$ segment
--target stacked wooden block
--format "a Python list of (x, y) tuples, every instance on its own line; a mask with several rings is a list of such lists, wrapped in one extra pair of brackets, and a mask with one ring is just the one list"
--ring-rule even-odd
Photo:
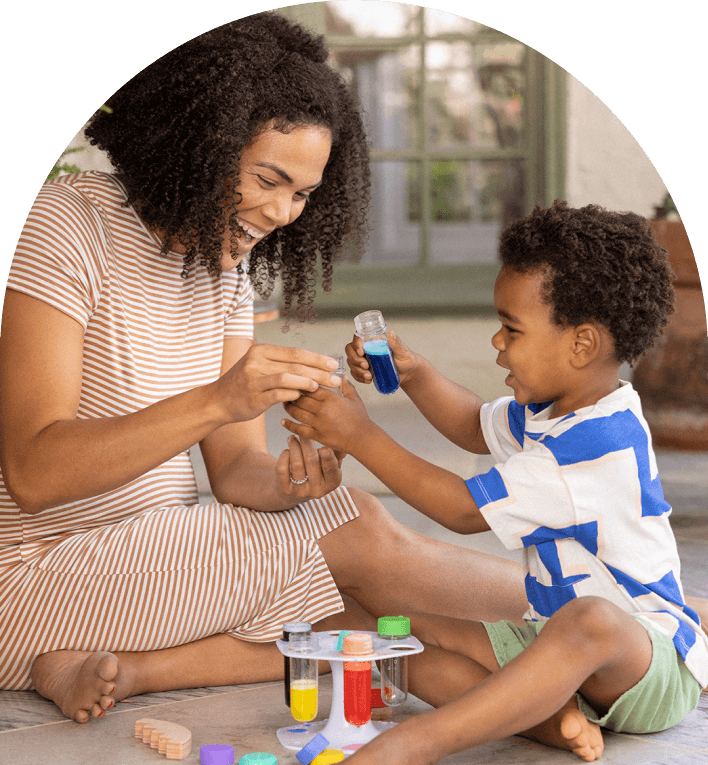
[(188, 757), (191, 752), (192, 740), (191, 731), (185, 727), (171, 722), (149, 718), (141, 718), (135, 722), (135, 737), (141, 740), (171, 760), (180, 760)]

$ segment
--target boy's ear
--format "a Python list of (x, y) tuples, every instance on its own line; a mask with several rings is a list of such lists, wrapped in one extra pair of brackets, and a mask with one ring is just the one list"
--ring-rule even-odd
[(577, 326), (574, 331), (572, 340), (571, 365), (577, 369), (581, 369), (596, 358), (602, 346), (602, 337), (597, 327), (591, 323), (586, 323)]

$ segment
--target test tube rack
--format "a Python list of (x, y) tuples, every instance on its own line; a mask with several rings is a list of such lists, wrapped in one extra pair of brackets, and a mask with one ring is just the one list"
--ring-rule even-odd
[[(397, 723), (370, 720), (362, 726), (353, 725), (346, 721), (344, 714), (344, 695), (343, 666), (344, 662), (375, 661), (420, 653), (424, 650), (422, 643), (412, 636), (397, 641), (392, 645), (392, 641), (381, 638), (376, 632), (367, 632), (372, 636), (373, 652), (363, 656), (349, 656), (337, 650), (340, 631), (328, 631), (316, 633), (318, 648), (305, 656), (310, 659), (325, 660), (329, 662), (332, 672), (332, 697), (329, 717), (325, 720), (308, 723), (299, 723), (277, 730), (276, 735), (280, 744), (288, 750), (299, 751), (317, 735), (321, 733), (327, 740), (329, 748), (338, 749), (350, 755), (353, 751), (346, 748), (365, 744)], [(277, 640), (277, 646), (282, 654), (291, 658), (299, 656), (290, 650), (288, 642)]]

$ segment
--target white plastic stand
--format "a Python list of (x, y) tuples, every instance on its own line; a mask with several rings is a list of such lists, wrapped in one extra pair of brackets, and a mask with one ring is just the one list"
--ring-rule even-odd
[[(336, 650), (340, 631), (315, 633), (319, 644), (317, 651), (307, 654), (307, 658), (329, 661), (331, 666), (333, 687), (330, 714), (326, 720), (312, 723), (295, 723), (288, 727), (279, 729), (276, 734), (281, 745), (288, 750), (299, 751), (320, 732), (329, 741), (328, 748), (341, 750), (350, 755), (352, 750), (347, 751), (346, 747), (365, 744), (396, 723), (369, 720), (366, 724), (359, 726), (348, 723), (344, 716), (344, 699), (343, 662), (376, 661), (388, 658), (393, 658), (420, 653), (424, 650), (422, 643), (412, 636), (401, 640), (394, 641), (382, 639), (374, 632), (365, 633), (372, 635), (373, 653), (362, 656), (350, 656)], [(278, 639), (277, 645), (281, 653), (292, 658), (298, 655), (290, 651), (288, 643)]]

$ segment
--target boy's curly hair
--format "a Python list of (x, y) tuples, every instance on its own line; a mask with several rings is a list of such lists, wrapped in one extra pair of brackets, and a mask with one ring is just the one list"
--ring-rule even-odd
[[(277, 274), (282, 278), (286, 317), (297, 295), (297, 314), (302, 320), (313, 315), (318, 253), (321, 259), (324, 290), (330, 289), (333, 265), (344, 239), (351, 236), (360, 247), (366, 239), (370, 186), (369, 151), (358, 103), (341, 77), (325, 63), (328, 55), (322, 41), (274, 12), (264, 12), (231, 22), (190, 40), (154, 62), (126, 83), (106, 103), (112, 113), (98, 111), (85, 130), (88, 140), (106, 151), (127, 189), (129, 203), (137, 206), (147, 225), (165, 230), (163, 254), (179, 243), (185, 247), (183, 277), (196, 259), (213, 274), (220, 274), (226, 190), (237, 182), (241, 152), (266, 128), (273, 127), (286, 133), (300, 125), (326, 126), (332, 133), (332, 148), (320, 188), (314, 192), (300, 217), (286, 228), (275, 231), (251, 249), (248, 266), (256, 290), (266, 298), (272, 291)], [(233, 247), (242, 233), (233, 211), (228, 222)]]
[(550, 208), (542, 209), (538, 204), (530, 215), (513, 223), (501, 233), (499, 253), (502, 264), (518, 271), (540, 270), (548, 273), (543, 285), (544, 299), (552, 308), (552, 319), (560, 326), (576, 326), (587, 321), (595, 321), (608, 329), (614, 341), (616, 360), (633, 364), (654, 342), (662, 332), (674, 307), (673, 272), (669, 264), (666, 250), (659, 245), (646, 219), (634, 213), (612, 212), (593, 204), (575, 210), (557, 199)]

